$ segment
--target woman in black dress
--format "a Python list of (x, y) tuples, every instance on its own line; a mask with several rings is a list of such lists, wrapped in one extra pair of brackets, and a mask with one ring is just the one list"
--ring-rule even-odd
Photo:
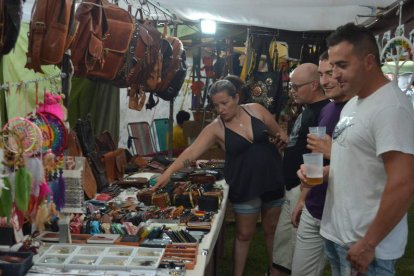
[(272, 259), (273, 238), (283, 200), (284, 192), (281, 168), (281, 157), (276, 147), (269, 140), (269, 135), (275, 137), (275, 144), (282, 148), (289, 138), (276, 122), (273, 115), (268, 112), (263, 106), (256, 104), (239, 105), (239, 96), (233, 84), (226, 80), (220, 80), (213, 84), (210, 90), (212, 101), (219, 116), (214, 121), (204, 128), (192, 145), (186, 149), (158, 179), (155, 189), (166, 185), (173, 173), (189, 165), (191, 161), (195, 160), (215, 143), (219, 143), (226, 152), (225, 170), (224, 171), (225, 179), (229, 186), (229, 199), (232, 203), (235, 214), (236, 230), (234, 253), (234, 275), (242, 275), (250, 243), (255, 231), (257, 218), (261, 214), (262, 223), (270, 264)]

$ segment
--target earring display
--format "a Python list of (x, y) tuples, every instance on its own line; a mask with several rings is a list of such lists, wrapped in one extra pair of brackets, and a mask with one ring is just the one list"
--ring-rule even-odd
[(35, 263), (34, 265), (51, 267), (63, 269), (84, 269), (95, 270), (99, 269), (114, 270), (137, 270), (141, 269), (150, 270), (156, 270), (160, 264), (161, 258), (164, 253), (164, 249), (160, 248), (129, 247), (115, 246), (77, 246), (66, 244), (60, 244), (58, 245), (52, 245)]

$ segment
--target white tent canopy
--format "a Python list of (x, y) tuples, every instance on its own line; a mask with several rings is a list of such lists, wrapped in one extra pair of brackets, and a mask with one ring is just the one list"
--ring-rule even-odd
[(364, 17), (358, 18), (357, 15), (375, 15), (378, 11), (378, 7), (386, 7), (396, 1), (394, 0), (288, 0), (181, 0), (177, 1), (171, 0), (157, 0), (161, 6), (167, 9), (181, 18), (194, 21), (202, 19), (207, 19), (214, 20), (218, 22), (229, 23), (239, 25), (266, 27), (295, 31), (313, 31), (334, 30), (339, 26), (349, 22), (362, 23), (366, 18)]
[[(333, 30), (339, 26), (349, 22), (362, 23), (366, 18), (364, 17), (358, 18), (357, 15), (374, 15), (378, 12), (377, 7), (385, 7), (397, 1), (393, 0), (253, 0), (156, 0), (155, 2), (159, 3), (161, 7), (168, 9), (171, 13), (176, 14), (178, 18), (194, 21), (202, 19), (210, 19), (219, 22), (234, 24), (239, 25), (265, 27), (296, 31), (316, 31)], [(31, 10), (34, 0), (26, 0), (24, 7), (24, 21), (30, 21)], [(139, 0), (128, 0), (135, 8), (139, 6)], [(118, 0), (121, 6), (126, 7), (126, 0)]]

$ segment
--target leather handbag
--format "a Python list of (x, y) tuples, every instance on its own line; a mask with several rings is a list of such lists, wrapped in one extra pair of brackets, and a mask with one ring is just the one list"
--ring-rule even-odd
[(122, 67), (119, 71), (115, 79), (111, 83), (119, 87), (123, 87), (134, 86), (133, 92), (138, 92), (138, 88), (139, 84), (143, 84), (137, 82), (139, 76), (149, 65), (151, 60), (150, 57), (150, 49), (154, 43), (153, 39), (146, 29), (142, 25), (138, 20), (135, 20), (134, 32), (129, 45), (129, 49), (125, 55), (125, 62)]
[(126, 159), (125, 150), (121, 148), (122, 149), (116, 149), (118, 150), (108, 152), (102, 155), (101, 160), (105, 168), (106, 177), (110, 183), (121, 180), (123, 179), (126, 165), (127, 163)]
[(152, 204), (162, 209), (168, 207), (170, 204), (170, 199), (168, 193), (164, 192), (159, 193), (155, 194), (152, 197)]
[(61, 63), (65, 52), (69, 47), (75, 35), (78, 24), (74, 21), (75, 4), (75, 0), (36, 0), (33, 6), (31, 18), (30, 27), (28, 34), (29, 47), (28, 48), (26, 69), (32, 69), (36, 72), (43, 72), (40, 65), (59, 64)]
[(198, 209), (202, 211), (211, 212), (217, 212), (217, 209), (218, 211), (220, 205), (220, 201), (218, 197), (214, 196), (203, 195), (199, 197), (198, 205)]
[(148, 206), (152, 205), (152, 200), (153, 192), (149, 189), (143, 189), (137, 192), (137, 198), (139, 201), (144, 203), (144, 205)]
[(113, 138), (110, 132), (109, 131), (105, 131), (95, 137), (96, 150), (103, 153), (116, 150), (118, 148), (117, 147)]
[(88, 77), (94, 77), (109, 80), (115, 79), (125, 62), (125, 55), (128, 50), (134, 31), (134, 22), (132, 16), (125, 10), (113, 4), (108, 3), (106, 0), (102, 0), (103, 8), (102, 12), (106, 15), (107, 29), (102, 45), (103, 49), (103, 63), (95, 63), (93, 67), (88, 72)]
[(104, 59), (104, 48), (103, 41), (108, 30), (107, 19), (103, 7), (106, 1), (100, 0), (83, 0), (77, 9), (75, 14), (75, 18), (79, 23), (77, 34), (71, 46), (72, 60), (74, 67), (74, 76), (86, 77), (88, 72), (92, 70), (98, 64), (103, 65)]
[(16, 43), (18, 36), (20, 28), (20, 24), (22, 19), (22, 1), (10, 0), (0, 0), (0, 57), (9, 53), (14, 47)]

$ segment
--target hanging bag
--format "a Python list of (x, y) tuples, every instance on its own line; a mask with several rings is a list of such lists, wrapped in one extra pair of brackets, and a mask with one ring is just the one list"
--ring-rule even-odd
[(103, 5), (103, 12), (105, 15), (108, 28), (103, 41), (103, 63), (95, 63), (93, 68), (88, 72), (88, 76), (109, 80), (114, 80), (125, 62), (125, 57), (126, 53), (129, 49), (129, 47), (134, 31), (134, 22), (132, 17), (129, 12), (113, 4), (111, 4), (106, 1), (102, 1)]
[(85, 77), (89, 71), (91, 71), (98, 64), (102, 66), (104, 61), (104, 48), (103, 41), (108, 30), (107, 20), (103, 6), (104, 4), (102, 0), (83, 0), (77, 9), (75, 14), (75, 18), (79, 23), (79, 28), (76, 36), (71, 46), (72, 60), (74, 67), (74, 75), (80, 77)]
[[(250, 90), (250, 101), (263, 105), (269, 112), (278, 116), (283, 105), (281, 102), (283, 92), (282, 79), (282, 73), (275, 70), (275, 65), (272, 61), (269, 54), (269, 42), (263, 39), (255, 38), (253, 42), (253, 46), (255, 54), (253, 58), (255, 58), (254, 70), (250, 75), (247, 83)], [(262, 72), (258, 71), (262, 54), (266, 55), (267, 72)]]
[(32, 11), (30, 27), (28, 34), (28, 48), (26, 69), (32, 69), (36, 72), (43, 72), (40, 65), (61, 64), (64, 53), (69, 47), (76, 33), (77, 25), (74, 19), (75, 4), (75, 0), (36, 0), (33, 6)]

